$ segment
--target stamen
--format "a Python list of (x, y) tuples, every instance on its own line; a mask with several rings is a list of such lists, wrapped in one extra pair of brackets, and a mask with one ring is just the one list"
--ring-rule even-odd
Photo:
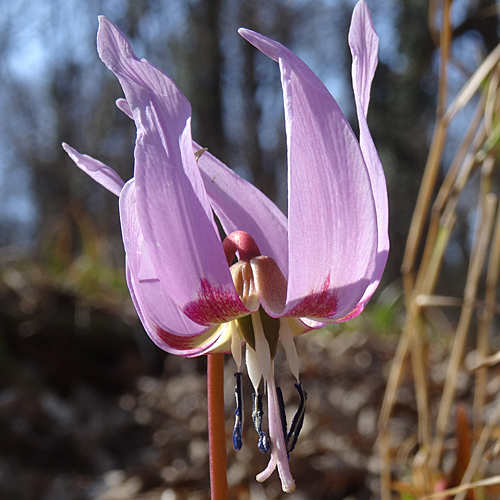
[(289, 325), (287, 318), (280, 318), (280, 325), (279, 336), (282, 344), (285, 350), (286, 355), (288, 363), (293, 375), (299, 383), (299, 362), (297, 353), (293, 337), (293, 334)]
[(287, 436), (287, 426), (285, 410), (284, 401), (282, 391), (280, 387), (276, 387), (277, 397), (279, 409), (280, 416), (283, 432), (283, 436)]
[(249, 377), (256, 392), (258, 392), (258, 388), (262, 377), (257, 357), (254, 349), (247, 343), (246, 346), (246, 362), (247, 370)]
[(303, 425), (306, 407), (307, 393), (303, 389), (300, 382), (297, 384), (293, 384), (299, 393), (300, 399), (300, 403), (298, 408), (292, 420), (290, 430), (286, 438), (286, 449), (289, 454), (294, 448), (296, 444), (298, 437)]
[(231, 337), (231, 352), (237, 366), (239, 373), (241, 369), (242, 353), (242, 340), (241, 335), (239, 331), (238, 322), (234, 321), (235, 326), (232, 332)]
[(269, 453), (270, 449), (269, 441), (264, 431), (262, 431), (262, 420), (263, 416), (262, 403), (262, 395), (259, 393), (253, 393), (253, 405), (252, 418), (254, 425), (255, 429), (259, 435), (258, 448), (261, 453)]
[(235, 417), (235, 421), (233, 431), (233, 445), (235, 450), (240, 450), (242, 447), (242, 421), (243, 409), (242, 392), (241, 381), (242, 373), (238, 372), (233, 375), (236, 377), (235, 398), (236, 400), (236, 409), (234, 413)]

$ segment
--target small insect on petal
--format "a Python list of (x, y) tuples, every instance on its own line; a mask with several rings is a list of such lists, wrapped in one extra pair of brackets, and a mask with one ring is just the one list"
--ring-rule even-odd
[(205, 147), (198, 150), (194, 153), (196, 161), (198, 161), (201, 156), (207, 151), (208, 151), (208, 148)]

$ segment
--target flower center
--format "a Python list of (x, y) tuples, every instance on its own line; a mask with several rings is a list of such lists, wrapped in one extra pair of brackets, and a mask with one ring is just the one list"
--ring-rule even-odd
[[(233, 444), (236, 451), (242, 448), (242, 437), (243, 405), (241, 375), (241, 348), (242, 340), (246, 340), (246, 363), (248, 374), (254, 388), (252, 419), (258, 438), (258, 449), (264, 453), (271, 453), (270, 461), (266, 469), (256, 477), (258, 481), (265, 481), (277, 467), (284, 491), (289, 492), (296, 488), (288, 466), (288, 455), (294, 448), (304, 421), (305, 405), (307, 396), (299, 381), (299, 372), (298, 359), (293, 339), (292, 326), (301, 321), (295, 318), (279, 317), (285, 308), (287, 288), (287, 280), (272, 257), (263, 256), (253, 238), (244, 231), (236, 231), (226, 237), (223, 246), (236, 290), (242, 302), (250, 314), (236, 319), (231, 344), (231, 350), (237, 366), (235, 394), (236, 401), (235, 420), (233, 432)], [(296, 388), (299, 393), (300, 403), (288, 432), (281, 389), (274, 384), (274, 361), (279, 339), (283, 345), (291, 370), (297, 381)], [(268, 398), (268, 416), (269, 438), (262, 429), (264, 410), (259, 386), (263, 378)], [(236, 253), (239, 259), (234, 262)]]

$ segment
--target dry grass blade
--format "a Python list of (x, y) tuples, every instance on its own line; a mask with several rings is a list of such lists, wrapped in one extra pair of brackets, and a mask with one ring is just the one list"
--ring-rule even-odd
[(475, 366), (473, 366), (472, 371), (481, 369), (481, 368), (490, 366), (494, 366), (494, 365), (499, 363), (500, 361), (500, 351), (493, 355), (482, 358), (480, 362), (479, 360)]
[(482, 423), (482, 414), (486, 399), (486, 384), (487, 370), (484, 361), (488, 359), (489, 349), (489, 333), (495, 310), (496, 293), (500, 268), (500, 207), (496, 217), (496, 225), (493, 238), (493, 242), (489, 260), (486, 282), (485, 307), (479, 317), (477, 348), (478, 363), (481, 367), (476, 372), (474, 405), (473, 416), (475, 434), (479, 433)]
[(425, 343), (425, 333), (423, 321), (417, 321), (415, 330), (412, 336), (411, 351), (412, 366), (415, 385), (415, 389), (417, 402), (418, 420), (418, 440), (421, 445), (421, 451), (426, 450), (426, 457), (431, 443), (431, 432), (429, 418), (428, 396), (427, 375), (427, 367)]
[(455, 183), (460, 167), (464, 162), (471, 145), (473, 150), (477, 150), (486, 138), (484, 128), (481, 124), (484, 116), (484, 109), (486, 101), (486, 94), (482, 94), (463, 140), (439, 191), (432, 212), (434, 217), (440, 217), (443, 211)]
[(489, 55), (464, 86), (446, 112), (443, 118), (448, 124), (452, 119), (470, 100), (478, 90), (482, 82), (487, 78), (489, 74), (498, 64), (500, 60), (500, 44)]
[[(415, 299), (415, 304), (420, 307), (462, 307), (464, 304), (464, 299), (455, 297), (426, 294), (419, 294)], [(492, 312), (500, 314), (500, 304), (498, 303), (487, 305), (485, 301), (475, 300), (473, 303), (474, 308), (482, 311), (483, 310), (491, 307)]]
[(451, 37), (452, 31), (450, 17), (451, 0), (443, 0), (442, 29), (440, 39), (440, 53), (441, 59), (437, 115), (437, 122), (429, 155), (410, 228), (402, 268), (402, 272), (405, 279), (405, 295), (408, 299), (412, 292), (413, 287), (411, 282), (410, 275), (414, 265), (418, 248), (418, 243), (421, 237), (432, 193), (435, 185), (447, 133), (447, 121), (443, 119), (447, 93), (447, 63), (450, 55)]
[(499, 84), (500, 78), (500, 67), (497, 67), (493, 73), (490, 82), (488, 86), (487, 97), (487, 101), (485, 106), (485, 110), (484, 114), (485, 118), (485, 125), (487, 133), (491, 136), (493, 129), (495, 120), (494, 118), (497, 111), (498, 105), (498, 100), (496, 97), (498, 93)]
[[(479, 357), (475, 371), (474, 434), (467, 423), (469, 441), (462, 439), (461, 448), (456, 450), (460, 467), (449, 485), (471, 481), (480, 456), (491, 436), (494, 423), (490, 422), (486, 428), (482, 429), (481, 420), (486, 400), (486, 365), (500, 361), (500, 354), (489, 356), (488, 336), (494, 314), (500, 311), (500, 304), (496, 304), (496, 291), (500, 266), (500, 211), (497, 217), (495, 235), (492, 241), (492, 232), (497, 204), (493, 176), (497, 162), (500, 136), (500, 45), (487, 57), (463, 87), (445, 113), (447, 90), (447, 65), (450, 60), (451, 34), (450, 11), (452, 0), (432, 0), (429, 9), (429, 23), (434, 40), (438, 39), (435, 20), (441, 18), (441, 30), (439, 34), (440, 56), (440, 73), (437, 115), (434, 134), (407, 241), (402, 268), (407, 317), (391, 370), (379, 420), (379, 439), (381, 463), (381, 496), (383, 500), (391, 499), (391, 488), (407, 493), (413, 491), (415, 495), (432, 492), (437, 477), (444, 483), (451, 479), (439, 470), (445, 435), (450, 423), (450, 414), (455, 396), (456, 384), (464, 355), (466, 341), (474, 311), (479, 310), (480, 316), (477, 350)], [(465, 188), (474, 185), (472, 174), (481, 166), (481, 184), (477, 209), (476, 232), (474, 236), (463, 298), (437, 296), (433, 295), (457, 218), (461, 209), (459, 204)], [(413, 484), (391, 483), (391, 457), (389, 424), (396, 402), (405, 362), (410, 352), (412, 357), (413, 378), (418, 414), (418, 448), (414, 460), (408, 453), (405, 465), (411, 465)], [(437, 417), (435, 438), (431, 441), (431, 427), (428, 397), (428, 360), (424, 307), (461, 307), (460, 319), (453, 340)], [(431, 200), (437, 179), (450, 122), (471, 100), (478, 91), (482, 92), (475, 111), (431, 210)], [(422, 498), (438, 498), (483, 485), (500, 483), (500, 479), (492, 479), (465, 484), (460, 487), (430, 494)], [(477, 298), (480, 277), (489, 251), (487, 292), (484, 302)], [(420, 265), (416, 270), (416, 259), (421, 247), (424, 228), (429, 212), (431, 216)], [(470, 461), (470, 436), (478, 435), (482, 431), (481, 437)], [(466, 407), (462, 406), (462, 418), (466, 418)]]
[[(494, 413), (483, 430), (473, 453), (468, 467), (463, 476), (461, 486), (462, 486), (469, 482), (472, 478), (479, 465), (481, 458), (483, 455), (488, 441), (496, 424), (500, 418), (500, 405), (498, 405)], [(465, 495), (460, 491), (455, 500), (463, 500)]]
[(500, 475), (496, 475), (487, 479), (477, 481), (470, 483), (464, 484), (457, 487), (447, 489), (439, 492), (421, 496), (420, 495), (419, 500), (431, 500), (444, 498), (449, 497), (458, 493), (464, 492), (468, 490), (485, 486), (489, 486), (493, 485), (500, 484)]
[(491, 236), (491, 231), (496, 203), (495, 195), (489, 194), (486, 199), (482, 212), (481, 224), (476, 237), (464, 294), (464, 302), (448, 366), (447, 373), (436, 424), (436, 435), (432, 444), (430, 462), (431, 467), (437, 469), (441, 456), (444, 438), (447, 428), (456, 385), (456, 381), (463, 355), (467, 335), (476, 297), (478, 281), (483, 265)]

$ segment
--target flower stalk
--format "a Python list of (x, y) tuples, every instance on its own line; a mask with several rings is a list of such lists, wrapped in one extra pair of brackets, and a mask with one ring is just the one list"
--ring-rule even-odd
[(228, 500), (228, 491), (226, 467), (226, 448), (225, 425), (224, 396), (224, 353), (216, 353), (207, 355), (207, 383), (208, 405), (209, 450), (211, 500)]

